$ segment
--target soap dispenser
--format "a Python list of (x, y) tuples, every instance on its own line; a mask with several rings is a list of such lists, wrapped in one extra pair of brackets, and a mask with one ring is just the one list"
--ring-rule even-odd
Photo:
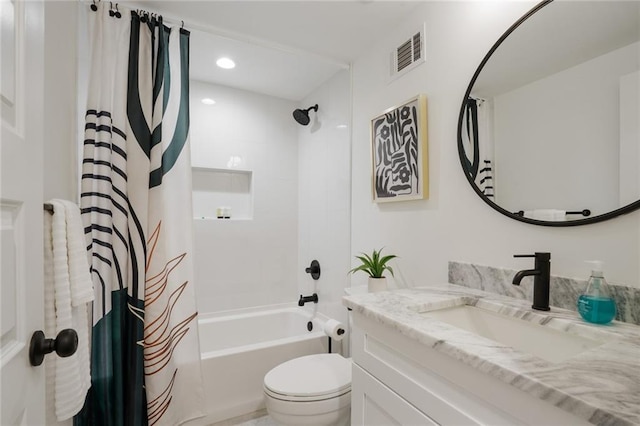
[(604, 279), (602, 262), (598, 261), (588, 261), (592, 266), (591, 276), (590, 276), (587, 287), (584, 293), (579, 296), (577, 304), (578, 311), (585, 321), (597, 324), (606, 324), (613, 320), (616, 314), (616, 305), (605, 279)]

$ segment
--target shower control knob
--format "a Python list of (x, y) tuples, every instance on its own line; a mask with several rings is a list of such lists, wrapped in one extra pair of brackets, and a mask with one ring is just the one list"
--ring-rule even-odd
[(320, 273), (321, 273), (320, 269), (320, 265), (318, 261), (317, 260), (313, 260), (310, 265), (310, 267), (307, 267), (305, 270), (306, 273), (309, 273), (314, 280), (318, 280), (320, 277)]
[(55, 339), (47, 339), (41, 330), (35, 331), (32, 336), (29, 349), (29, 358), (31, 366), (38, 366), (42, 364), (45, 355), (55, 351), (58, 356), (63, 357), (68, 357), (72, 355), (76, 352), (78, 345), (78, 336), (76, 331), (72, 329), (64, 329), (58, 333)]

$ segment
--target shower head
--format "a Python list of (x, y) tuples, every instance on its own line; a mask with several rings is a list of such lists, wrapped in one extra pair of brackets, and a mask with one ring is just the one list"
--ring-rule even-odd
[(317, 103), (316, 105), (310, 107), (306, 109), (297, 109), (293, 112), (293, 116), (296, 121), (300, 124), (305, 126), (309, 124), (310, 120), (309, 113), (310, 110), (313, 110), (317, 112), (318, 108), (318, 107)]

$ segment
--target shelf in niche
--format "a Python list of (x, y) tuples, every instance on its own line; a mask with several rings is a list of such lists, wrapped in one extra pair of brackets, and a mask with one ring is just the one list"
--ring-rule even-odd
[[(253, 172), (248, 170), (192, 167), (193, 195), (193, 213), (194, 219), (227, 221), (232, 220), (251, 220), (253, 216)], [(217, 219), (216, 210), (223, 206), (231, 208), (231, 219)]]
[(252, 220), (252, 218), (246, 217), (232, 217), (227, 219), (214, 217), (213, 216), (207, 217), (198, 217), (194, 216), (193, 220), (208, 221), (230, 222), (239, 221), (247, 221)]
[(215, 173), (219, 173), (239, 175), (252, 175), (253, 171), (244, 169), (232, 168), (222, 168), (208, 167), (192, 166), (192, 172)]

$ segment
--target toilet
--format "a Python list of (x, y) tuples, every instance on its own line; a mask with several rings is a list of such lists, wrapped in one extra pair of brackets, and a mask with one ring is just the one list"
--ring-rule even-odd
[(351, 392), (351, 358), (345, 358), (338, 354), (329, 353), (305, 356), (293, 359), (276, 366), (265, 375), (264, 382), (264, 389), (267, 410), (272, 419), (282, 425), (300, 426), (307, 425), (346, 425), (350, 424)]

